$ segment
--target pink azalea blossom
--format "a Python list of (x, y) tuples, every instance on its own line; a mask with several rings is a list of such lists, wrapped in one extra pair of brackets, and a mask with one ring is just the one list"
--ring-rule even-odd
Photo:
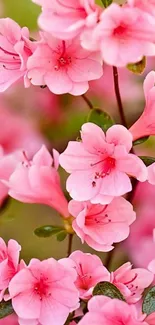
[[(63, 193), (61, 188), (59, 175), (57, 171), (58, 167), (58, 158), (59, 154), (55, 149), (53, 152), (53, 159), (48, 151), (45, 146), (42, 146), (40, 150), (35, 154), (32, 160), (28, 160), (24, 152), (23, 157), (23, 162), (18, 164), (16, 169), (11, 175), (8, 182), (5, 183), (9, 188), (9, 195), (18, 200), (22, 202), (31, 203), (39, 203), (46, 204), (54, 208), (65, 217), (68, 217), (68, 203)], [(22, 181), (22, 186), (20, 185)]]
[(125, 298), (128, 303), (131, 304), (138, 302), (141, 298), (145, 288), (146, 288), (152, 283), (154, 278), (153, 273), (145, 269), (139, 268), (137, 268), (133, 269), (131, 264), (132, 263), (128, 262), (124, 264), (114, 272), (111, 275), (111, 280), (114, 285), (117, 286), (120, 291), (121, 291)]
[(39, 24), (42, 29), (51, 33), (55, 37), (62, 39), (72, 39), (86, 29), (95, 26), (98, 20), (100, 12), (100, 7), (96, 5), (94, 0), (51, 0), (53, 1), (45, 0), (34, 0), (32, 1), (42, 6), (42, 13), (39, 18)]
[(81, 44), (86, 48), (90, 50), (97, 49), (101, 50), (103, 60), (108, 64), (118, 66), (116, 67), (121, 67), (125, 66), (129, 63), (136, 62), (140, 61), (144, 55), (149, 56), (155, 56), (155, 21), (151, 16), (144, 12), (138, 9), (124, 6), (120, 6), (117, 4), (113, 4), (106, 8), (101, 15), (101, 19), (97, 26), (93, 31), (92, 35), (86, 35)]
[(2, 238), (0, 238), (0, 301), (2, 300), (6, 289), (7, 289), (10, 281), (14, 276), (17, 272), (19, 267), (19, 253), (21, 249), (21, 246), (14, 240), (10, 239), (7, 246)]
[(84, 253), (80, 251), (75, 251), (70, 255), (68, 259), (62, 259), (61, 262), (62, 263), (67, 266), (76, 270), (77, 274), (77, 278), (75, 282), (75, 285), (79, 292), (80, 298), (84, 300), (87, 300), (91, 298), (93, 289), (96, 284), (101, 281), (110, 281), (110, 274), (106, 268), (104, 267), (102, 262), (98, 256), (85, 253)]
[(147, 169), (141, 160), (136, 155), (128, 153), (132, 147), (132, 135), (126, 128), (120, 125), (115, 125), (108, 129), (105, 135), (101, 128), (92, 123), (87, 123), (82, 126), (81, 136), (82, 142), (74, 141), (69, 142), (67, 149), (60, 155), (60, 164), (70, 175), (67, 181), (67, 189), (73, 199), (79, 201), (89, 200), (94, 204), (107, 204), (111, 202), (113, 198), (123, 195), (132, 190), (131, 182), (129, 176), (133, 176), (142, 182), (146, 180), (147, 176)]
[(75, 232), (81, 239), (83, 243), (85, 242), (91, 247), (99, 251), (109, 251), (113, 249), (113, 243), (119, 242), (127, 238), (130, 230), (129, 227), (136, 219), (136, 215), (131, 204), (123, 198), (119, 197), (114, 199), (109, 205), (92, 204), (89, 202), (80, 202), (72, 200), (69, 204), (69, 211), (71, 215), (75, 217), (72, 225)]
[(18, 152), (18, 151), (11, 154), (5, 155), (3, 151), (2, 147), (0, 147), (0, 205), (2, 205), (4, 201), (8, 194), (8, 187), (3, 183), (7, 181), (8, 181), (11, 175), (14, 171), (15, 170), (18, 163), (22, 161), (22, 156), (20, 152)]
[(27, 69), (26, 65), (28, 57), (31, 55), (35, 47), (34, 42), (29, 41), (29, 32), (26, 27), (22, 28), (14, 21), (9, 18), (0, 19), (0, 45), (1, 43), (0, 50), (0, 92), (3, 92), (19, 79), (24, 78), (25, 87), (29, 87), (29, 82), (27, 78)]
[(149, 263), (155, 257), (154, 253), (155, 249), (155, 243), (153, 240), (153, 230), (155, 227), (155, 219), (154, 215), (155, 207), (155, 194), (154, 185), (149, 184), (147, 181), (143, 183), (139, 183), (136, 189), (133, 202), (132, 202), (136, 209), (136, 213), (137, 217), (135, 222), (131, 225), (130, 230), (130, 235), (125, 243), (124, 242), (125, 249), (131, 257), (134, 264), (136, 266), (144, 268), (147, 268)]
[(78, 291), (73, 283), (76, 279), (76, 272), (72, 269), (68, 269), (52, 258), (49, 259), (42, 261), (32, 259), (28, 267), (18, 272), (11, 281), (9, 285), (9, 292), (12, 299), (12, 305), (18, 317), (26, 321), (30, 324), (38, 325), (38, 323), (42, 325), (47, 325), (56, 323), (58, 325), (63, 325), (68, 317), (68, 314), (78, 308)]
[(124, 325), (147, 325), (147, 324), (144, 320), (145, 316), (139, 318), (137, 312), (136, 307), (132, 305), (128, 305), (127, 303), (120, 300), (115, 299), (111, 299), (107, 297), (103, 296), (94, 296), (88, 303), (88, 307), (89, 311), (83, 318), (79, 323), (79, 325), (112, 325), (119, 325), (117, 324)]
[(155, 135), (155, 117), (154, 113), (155, 109), (155, 71), (151, 71), (146, 77), (145, 81), (144, 82), (144, 91), (146, 103), (146, 105), (143, 113), (138, 120), (134, 123), (130, 129), (131, 134), (132, 133), (134, 141), (135, 140), (144, 137), (144, 136)]
[(99, 53), (94, 52), (94, 53), (89, 52), (81, 48), (78, 38), (70, 41), (63, 41), (55, 39), (48, 33), (42, 33), (42, 40), (38, 45), (36, 50), (32, 56), (28, 60), (28, 77), (33, 85), (47, 85), (51, 92), (56, 94), (60, 94), (69, 93), (73, 95), (82, 95), (88, 90), (89, 86), (88, 81), (97, 79), (101, 77), (103, 73), (102, 62)]

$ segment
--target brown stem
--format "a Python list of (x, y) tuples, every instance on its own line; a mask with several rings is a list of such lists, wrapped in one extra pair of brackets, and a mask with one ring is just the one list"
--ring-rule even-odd
[(67, 257), (69, 257), (72, 251), (73, 238), (73, 234), (69, 234), (68, 237), (68, 244)]
[(104, 264), (105, 267), (110, 271), (111, 264), (115, 253), (116, 248), (114, 248), (114, 249), (107, 253), (106, 260)]
[(82, 97), (89, 107), (91, 109), (93, 109), (94, 108), (92, 103), (91, 102), (84, 93), (82, 96)]
[(118, 71), (117, 67), (113, 66), (113, 70), (114, 84), (115, 93), (117, 101), (119, 112), (121, 120), (121, 124), (125, 126), (127, 129), (127, 125), (124, 113), (123, 106), (120, 93), (119, 84), (119, 80)]

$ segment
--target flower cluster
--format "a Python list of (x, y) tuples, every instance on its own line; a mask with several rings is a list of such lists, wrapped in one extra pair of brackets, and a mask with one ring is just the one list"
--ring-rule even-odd
[[(103, 316), (106, 316), (108, 311), (112, 308), (111, 321), (117, 316), (117, 304), (119, 312), (118, 317), (126, 319), (130, 311), (134, 311), (132, 316), (136, 318), (136, 304), (134, 308), (133, 305), (141, 299), (144, 289), (152, 283), (154, 276), (150, 271), (143, 269), (133, 269), (130, 263), (125, 264), (114, 272), (110, 273), (102, 263), (98, 256), (76, 251), (67, 258), (57, 261), (53, 258), (41, 261), (33, 258), (27, 266), (23, 260), (19, 261), (19, 255), (20, 247), (16, 241), (10, 240), (7, 247), (2, 238), (0, 241), (0, 268), (1, 274), (0, 283), (1, 293), (0, 297), (6, 300), (12, 299), (12, 306), (18, 317), (18, 321), (20, 325), (28, 324), (45, 325), (54, 322), (58, 325), (64, 324), (69, 314), (73, 311), (76, 319), (76, 314), (83, 315), (83, 311), (78, 311), (80, 299), (86, 302), (90, 299), (89, 306), (89, 311), (79, 324), (89, 324), (88, 318), (94, 317), (94, 321), (99, 322), (100, 317), (102, 317), (102, 306), (103, 308)], [(101, 297), (97, 296), (92, 298), (94, 286), (101, 281), (106, 281), (115, 285), (122, 293), (127, 300), (128, 304), (124, 302), (111, 300), (110, 298)], [(93, 311), (90, 307), (94, 303), (98, 305), (101, 301), (101, 309), (95, 308), (95, 315), (90, 315)], [(113, 307), (105, 308), (104, 299)], [(5, 294), (7, 288), (9, 294)], [(147, 318), (141, 315), (141, 319)], [(137, 324), (140, 324), (137, 316)], [(154, 324), (148, 322), (143, 324)]]
[[(138, 186), (155, 185), (155, 158), (142, 156), (135, 149), (136, 141), (144, 141), (148, 137), (155, 134), (155, 71), (149, 71), (145, 78), (143, 87), (146, 104), (143, 113), (130, 127), (124, 112), (119, 87), (118, 68), (124, 67), (134, 71), (145, 62), (147, 56), (155, 56), (155, 0), (129, 0), (121, 6), (109, 0), (102, 0), (103, 6), (98, 6), (94, 0), (32, 0), (41, 7), (41, 13), (38, 19), (39, 36), (37, 40), (31, 38), (27, 27), (21, 28), (16, 22), (9, 18), (0, 19), (0, 92), (4, 92), (15, 83), (22, 79), (25, 87), (40, 86), (57, 95), (66, 94), (83, 97), (91, 110), (81, 127), (78, 138), (69, 141), (65, 150), (60, 152), (43, 144), (42, 137), (38, 138), (29, 125), (12, 115), (0, 112), (1, 121), (11, 120), (7, 138), (0, 140), (0, 204), (8, 196), (23, 203), (47, 205), (56, 210), (61, 218), (61, 225), (50, 225), (37, 228), (34, 233), (40, 237), (56, 236), (59, 241), (63, 241), (67, 235), (69, 239), (67, 256), (58, 260), (52, 257), (42, 260), (33, 258), (27, 263), (20, 258), (21, 247), (16, 240), (10, 239), (7, 245), (0, 237), (0, 319), (4, 317), (0, 325), (73, 325), (77, 324), (82, 325), (155, 325), (155, 289), (153, 285), (155, 273), (155, 259), (148, 262), (145, 268), (134, 267), (129, 261), (111, 269), (112, 255), (116, 244), (128, 238), (132, 226), (136, 219), (136, 207), (132, 204)], [(108, 69), (113, 71), (115, 93), (120, 115), (120, 123), (116, 124), (109, 115), (94, 106), (85, 95), (89, 87), (89, 81), (104, 80), (104, 64), (109, 65)], [(107, 259), (104, 263), (97, 255), (83, 252), (79, 250), (72, 251), (72, 238), (76, 235), (94, 251), (107, 253)], [(59, 172), (59, 166), (68, 174), (66, 184), (67, 195), (63, 189)], [(138, 231), (135, 243), (138, 247)], [(29, 144), (29, 139), (33, 139), (33, 145)], [(151, 232), (151, 243), (154, 239)], [(10, 313), (14, 314), (5, 319)]]
[(20, 78), (24, 78), (25, 87), (32, 85), (46, 85), (53, 93), (58, 94), (69, 93), (76, 96), (83, 94), (88, 90), (89, 86), (88, 81), (99, 79), (103, 73), (102, 63), (105, 63), (119, 67), (123, 67), (130, 63), (138, 62), (145, 56), (155, 56), (155, 39), (154, 2), (149, 0), (148, 6), (145, 1), (136, 1), (128, 0), (127, 4), (120, 6), (116, 4), (111, 4), (108, 8), (104, 9), (95, 4), (95, 0), (89, 0), (85, 1), (81, 0), (74, 1), (68, 0), (54, 0), (51, 2), (47, 0), (32, 0), (42, 7), (42, 12), (39, 18), (38, 23), (41, 28), (40, 39), (36, 41), (29, 39), (29, 32), (27, 28), (22, 28), (10, 18), (0, 19), (0, 33), (1, 37), (0, 56), (0, 69), (1, 73), (0, 84), (0, 92), (4, 91)]

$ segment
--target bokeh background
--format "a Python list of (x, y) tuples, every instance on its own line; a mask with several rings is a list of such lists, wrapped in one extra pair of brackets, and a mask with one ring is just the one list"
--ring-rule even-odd
[[(51, 151), (54, 146), (59, 152), (64, 150), (68, 141), (77, 138), (81, 126), (86, 120), (89, 109), (83, 99), (79, 97), (76, 98), (69, 95), (63, 96), (56, 96), (52, 94), (46, 89), (32, 87), (29, 89), (24, 89), (23, 84), (19, 82), (5, 93), (0, 95), (0, 143), (5, 148), (6, 152), (10, 152), (15, 148), (24, 145), (31, 155), (34, 152), (40, 147), (41, 143), (45, 143)], [(67, 239), (60, 243), (57, 242), (54, 236), (47, 239), (40, 239), (34, 235), (34, 230), (39, 226), (51, 224), (60, 224), (61, 220), (57, 212), (46, 206), (23, 204), (9, 198), (1, 209), (0, 214), (0, 234), (6, 241), (12, 238), (16, 239), (22, 246), (22, 256), (27, 262), (33, 257), (42, 259), (47, 258), (52, 256), (58, 258), (66, 256), (67, 248)], [(155, 226), (155, 189), (151, 185), (145, 184), (137, 189), (134, 205), (137, 210), (137, 221), (132, 227), (131, 235), (129, 239), (125, 244), (119, 245), (116, 249), (114, 263), (112, 267), (120, 265), (122, 261), (131, 260), (139, 266), (145, 266), (149, 262), (143, 259), (144, 255), (150, 260), (155, 246), (152, 240), (152, 233)], [(139, 117), (144, 108), (143, 81), (146, 73), (155, 67), (155, 59), (152, 59), (147, 62), (146, 70), (142, 76), (137, 76), (133, 74), (126, 69), (119, 69), (120, 81), (120, 86), (126, 118), (129, 126)], [(112, 71), (111, 67), (103, 66), (104, 74), (100, 81), (90, 82), (90, 89), (87, 95), (94, 105), (107, 112), (119, 123), (119, 117), (115, 97), (113, 84)], [(30, 1), (32, 0), (0, 0), (0, 13), (1, 17), (9, 17), (17, 21), (20, 25), (29, 27), (32, 37), (38, 38), (37, 18), (41, 9)], [(145, 144), (136, 147), (137, 153), (155, 156), (155, 142), (152, 136)], [(78, 238), (74, 238), (73, 249), (80, 249), (86, 252), (93, 252), (88, 246), (82, 246)], [(65, 184), (66, 176), (65, 172), (60, 169), (62, 184), (65, 192)], [(107, 257), (105, 253), (98, 254), (103, 260)]]

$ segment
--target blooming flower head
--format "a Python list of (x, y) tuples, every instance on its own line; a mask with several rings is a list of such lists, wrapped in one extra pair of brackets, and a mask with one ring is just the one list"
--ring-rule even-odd
[(68, 259), (62, 259), (61, 262), (71, 268), (75, 269), (77, 273), (77, 278), (75, 282), (75, 285), (79, 292), (80, 298), (84, 300), (88, 300), (92, 296), (92, 292), (94, 287), (98, 282), (103, 281), (110, 281), (110, 274), (107, 269), (103, 266), (102, 262), (98, 256), (85, 253), (84, 253), (80, 251), (75, 251), (70, 255)]
[(24, 82), (26, 87), (30, 86), (27, 77), (27, 70), (26, 65), (28, 57), (31, 55), (35, 47), (35, 45), (29, 39), (29, 32), (26, 27), (22, 28), (14, 21), (9, 18), (0, 19), (0, 77), (0, 92), (4, 91), (8, 88), (14, 83), (21, 78), (24, 77)]
[(92, 123), (87, 123), (82, 126), (81, 136), (82, 140), (81, 142), (73, 141), (69, 143), (67, 148), (60, 156), (60, 164), (70, 175), (67, 181), (67, 189), (73, 199), (79, 201), (89, 200), (94, 204), (107, 204), (111, 202), (114, 197), (120, 196), (131, 191), (132, 187), (129, 175), (134, 177), (143, 182), (147, 177), (147, 169), (141, 160), (136, 155), (128, 153), (132, 147), (132, 135), (126, 128), (120, 125), (115, 125), (109, 128), (105, 135), (101, 128)]
[(51, 33), (55, 37), (62, 39), (72, 39), (83, 31), (87, 28), (91, 28), (97, 23), (100, 11), (100, 7), (96, 5), (94, 0), (51, 0), (53, 1), (45, 0), (34, 0), (32, 1), (42, 6), (42, 13), (39, 18), (39, 24), (42, 29)]
[(88, 81), (97, 79), (101, 77), (103, 73), (102, 62), (99, 53), (92, 53), (81, 48), (78, 38), (70, 41), (63, 41), (53, 38), (50, 34), (46, 33), (42, 33), (42, 41), (38, 45), (36, 50), (33, 55), (29, 58), (27, 66), (28, 68), (28, 77), (33, 85), (47, 85), (51, 92), (56, 94), (60, 94), (69, 93), (73, 95), (81, 95), (85, 93), (89, 88)]
[(155, 113), (154, 115), (155, 107), (155, 71), (150, 71), (152, 72), (149, 72), (144, 81), (144, 87), (143, 85), (146, 103), (145, 108), (143, 113), (138, 120), (134, 123), (130, 129), (131, 134), (132, 133), (134, 141), (135, 140), (144, 137), (144, 136), (155, 135)]
[(0, 238), (0, 301), (2, 300), (6, 289), (7, 289), (10, 281), (14, 276), (17, 273), (19, 265), (19, 255), (21, 248), (19, 244), (14, 240), (10, 239), (7, 246), (2, 238)]
[(69, 313), (78, 308), (78, 291), (73, 283), (76, 279), (76, 274), (75, 270), (66, 268), (57, 261), (52, 258), (43, 261), (32, 259), (28, 267), (18, 272), (11, 281), (9, 285), (9, 292), (12, 299), (12, 305), (18, 317), (26, 321), (32, 321), (27, 324), (36, 324), (47, 325), (56, 323), (58, 325), (64, 325)]
[(100, 21), (97, 26), (92, 33), (92, 37), (83, 39), (82, 45), (86, 48), (92, 50), (94, 47), (101, 50), (103, 60), (108, 64), (120, 67), (126, 66), (128, 63), (137, 62), (141, 60), (144, 55), (149, 56), (155, 56), (155, 21), (151, 16), (144, 12), (136, 8), (120, 6), (116, 4), (112, 4), (106, 9), (102, 12)]
[(82, 242), (86, 242), (90, 247), (99, 251), (104, 251), (104, 252), (112, 250), (115, 247), (111, 246), (116, 242), (119, 242), (127, 238), (129, 234), (129, 226), (136, 220), (136, 215), (131, 204), (121, 197), (114, 199), (109, 205), (93, 204), (92, 205), (89, 201), (85, 202), (80, 202), (72, 200), (69, 204), (69, 211), (71, 215), (75, 217), (72, 226), (77, 235), (81, 238)]
[[(31, 203), (39, 203), (46, 204), (54, 208), (59, 212), (65, 217), (68, 217), (68, 203), (63, 193), (61, 188), (59, 175), (57, 171), (58, 165), (58, 152), (53, 150), (54, 157), (53, 159), (44, 145), (34, 156), (32, 160), (28, 160), (24, 151), (23, 156), (23, 161), (17, 165), (17, 167), (11, 175), (9, 179), (6, 183), (9, 188), (9, 195), (18, 200), (22, 202)], [(22, 186), (20, 185), (22, 181)]]
[(117, 324), (126, 325), (147, 325), (147, 323), (143, 320), (145, 316), (143, 317), (138, 318), (137, 311), (135, 306), (129, 305), (127, 303), (120, 300), (115, 299), (111, 299), (107, 297), (103, 296), (95, 296), (89, 301), (88, 305), (88, 309), (89, 311), (83, 318), (79, 323), (79, 325), (112, 325), (119, 325)]
[(131, 304), (135, 303), (141, 299), (144, 289), (148, 287), (152, 282), (154, 277), (153, 275), (154, 274), (149, 271), (145, 269), (141, 268), (137, 268), (133, 269), (131, 264), (132, 263), (128, 262), (124, 264), (114, 272), (111, 275), (111, 280), (114, 285), (117, 286), (120, 291), (121, 291), (125, 298), (128, 303)]

